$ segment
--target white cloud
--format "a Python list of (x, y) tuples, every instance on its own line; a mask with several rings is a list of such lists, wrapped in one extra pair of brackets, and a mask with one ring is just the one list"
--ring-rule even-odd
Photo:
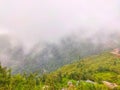
[(39, 41), (39, 39), (43, 40), (52, 41), (56, 40), (62, 36), (67, 33), (67, 34), (81, 29), (78, 28), (89, 28), (88, 30), (92, 32), (92, 31), (103, 28), (116, 29), (120, 29), (120, 6), (119, 8), (120, 1), (118, 0), (8, 0), (0, 0), (0, 24), (1, 28), (4, 27), (8, 28), (8, 30), (4, 30), (7, 31), (9, 30), (10, 33), (14, 33), (17, 37), (21, 38), (24, 42), (26, 42), (30, 44), (34, 42), (34, 43), (38, 41)]

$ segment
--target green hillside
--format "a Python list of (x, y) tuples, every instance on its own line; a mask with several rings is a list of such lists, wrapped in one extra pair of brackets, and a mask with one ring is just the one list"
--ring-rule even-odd
[[(119, 76), (120, 72), (120, 58), (116, 56), (109, 53), (101, 53), (103, 54), (87, 57), (89, 58), (85, 58), (79, 61), (72, 64), (66, 65), (63, 67), (57, 70), (56, 72), (52, 73), (53, 74), (62, 73), (62, 75), (66, 75), (70, 78), (71, 76), (71, 78), (76, 80), (83, 79), (90, 79), (95, 81), (99, 81), (100, 83), (100, 81), (105, 79), (106, 80), (108, 80), (114, 82), (114, 81), (117, 82), (119, 81), (117, 79), (116, 81), (116, 76)], [(76, 77), (72, 77), (72, 75), (74, 76)], [(113, 78), (114, 76), (115, 78)], [(106, 75), (106, 78), (105, 77)]]
[[(26, 74), (21, 74), (11, 75), (10, 70), (7, 70), (7, 68), (4, 68), (0, 66), (0, 90), (120, 90), (120, 58), (116, 56), (109, 53), (103, 53), (101, 54), (92, 56), (82, 59), (81, 60), (71, 64), (66, 65), (60, 68), (56, 71), (49, 74), (45, 74), (42, 76), (37, 75), (36, 73)], [(107, 82), (107, 86), (106, 84)]]
[[(92, 81), (98, 84), (99, 85), (103, 85), (102, 81), (107, 81), (113, 83), (117, 83), (115, 84), (120, 85), (120, 58), (116, 56), (109, 53), (103, 53), (98, 55), (87, 57), (89, 58), (85, 58), (77, 62), (67, 65), (65, 65), (65, 66), (50, 74), (49, 77), (51, 77), (55, 79), (56, 78), (61, 78), (59, 82), (58, 80), (58, 84), (62, 85), (63, 83), (63, 87), (68, 81), (73, 81), (71, 82), (76, 83), (80, 81), (86, 82), (84, 81), (88, 80)], [(98, 90), (98, 87), (97, 89), (93, 88), (95, 89), (87, 89), (90, 90)], [(99, 90), (107, 90), (102, 88)], [(79, 89), (82, 90), (88, 90), (86, 89)], [(88, 84), (87, 86), (89, 86)], [(83, 88), (85, 88), (84, 86)]]

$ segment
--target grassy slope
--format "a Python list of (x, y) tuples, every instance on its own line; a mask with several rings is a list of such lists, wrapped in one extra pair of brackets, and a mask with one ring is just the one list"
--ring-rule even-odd
[[(88, 57), (74, 63), (66, 65), (60, 68), (56, 71), (49, 74), (46, 74), (39, 78), (36, 73), (28, 75), (24, 74), (25, 75), (16, 74), (18, 75), (11, 75), (9, 69), (7, 72), (6, 68), (2, 68), (0, 65), (0, 90), (62, 90), (62, 88), (67, 88), (67, 90), (109, 90), (108, 87), (102, 84), (102, 81), (107, 81), (115, 83), (119, 85), (118, 87), (113, 90), (120, 90), (120, 58), (119, 58), (116, 56), (109, 53), (104, 53), (97, 55)], [(92, 84), (84, 81), (88, 79), (93, 81), (97, 83), (96, 84)], [(70, 80), (73, 84), (74, 85), (70, 86), (67, 84)], [(45, 89), (42, 88), (46, 87), (45, 88)]]
[(114, 82), (118, 84), (120, 84), (120, 58), (119, 58), (116, 56), (109, 53), (101, 53), (103, 54), (87, 57), (89, 58), (85, 58), (79, 61), (72, 64), (66, 65), (65, 66), (50, 74), (50, 75), (55, 76), (56, 76), (60, 73), (61, 73), (63, 78), (65, 77), (66, 78), (76, 80), (85, 80), (89, 79), (99, 83), (101, 83), (101, 81), (105, 80), (110, 82)]

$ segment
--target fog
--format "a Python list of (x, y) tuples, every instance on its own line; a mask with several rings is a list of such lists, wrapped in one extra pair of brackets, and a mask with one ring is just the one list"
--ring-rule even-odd
[(42, 73), (47, 72), (53, 71), (66, 64), (72, 63), (74, 61), (80, 60), (81, 58), (101, 53), (102, 52), (108, 51), (115, 48), (120, 47), (120, 39), (119, 41), (120, 35), (120, 1), (118, 0), (8, 0), (0, 0), (0, 62), (5, 66), (12, 68), (14, 73), (26, 71), (27, 72), (33, 72), (37, 70)]
[(27, 47), (31, 47), (32, 46), (36, 43), (40, 41), (54, 42), (66, 35), (68, 35), (72, 33), (80, 32), (85, 30), (87, 34), (88, 33), (93, 33), (98, 30), (106, 32), (119, 30), (120, 28), (120, 9), (119, 4), (120, 6), (120, 1), (118, 0), (16, 0), (0, 0), (0, 33), (6, 33), (10, 35), (12, 37), (14, 37), (18, 39), (24, 43)]

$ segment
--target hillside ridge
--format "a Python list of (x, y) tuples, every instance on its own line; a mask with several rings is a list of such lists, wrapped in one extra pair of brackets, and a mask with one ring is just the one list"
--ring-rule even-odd
[[(98, 85), (102, 85), (108, 88), (112, 88), (112, 89), (117, 87), (118, 88), (120, 84), (120, 58), (115, 55), (110, 52), (105, 52), (98, 55), (95, 55), (84, 58), (79, 61), (73, 62), (75, 63), (68, 64), (60, 68), (56, 71), (49, 74), (48, 77), (51, 77), (55, 79), (56, 77), (56, 79), (60, 78), (61, 75), (62, 83), (66, 84), (70, 81), (74, 83), (79, 81), (80, 82), (86, 83), (86, 81), (97, 83)], [(61, 85), (62, 84), (58, 81), (57, 83)], [(86, 90), (84, 89), (79, 89), (82, 90)], [(94, 90), (98, 90), (96, 89), (91, 89)], [(107, 90), (108, 89), (104, 89), (102, 90)], [(90, 89), (85, 89), (88, 90)], [(116, 89), (119, 90), (120, 90), (120, 89)], [(103, 89), (99, 89), (101, 90)], [(107, 85), (109, 86), (106, 86)]]

